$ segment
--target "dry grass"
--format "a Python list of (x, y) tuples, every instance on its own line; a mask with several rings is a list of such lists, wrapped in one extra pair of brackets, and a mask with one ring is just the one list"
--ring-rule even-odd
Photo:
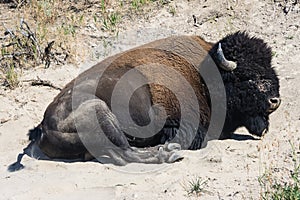
[[(84, 59), (90, 50), (84, 41), (90, 40), (84, 32), (94, 26), (96, 30), (90, 30), (96, 32), (105, 39), (108, 37), (117, 37), (119, 32), (119, 26), (124, 19), (129, 19), (138, 16), (140, 17), (154, 9), (158, 9), (164, 5), (164, 1), (137, 0), (125, 1), (93, 0), (72, 1), (64, 2), (57, 0), (34, 0), (30, 1), (22, 0), (15, 0), (0, 4), (7, 12), (5, 17), (10, 19), (3, 23), (0, 29), (0, 41), (1, 49), (0, 66), (0, 81), (6, 86), (13, 88), (17, 87), (19, 82), (18, 77), (22, 76), (22, 71), (30, 67), (34, 67), (43, 66), (47, 68), (53, 65), (69, 63), (79, 63)], [(26, 35), (22, 29), (19, 21), (22, 20), (29, 26), (31, 36)], [(8, 29), (15, 35), (7, 34)], [(21, 52), (22, 56), (15, 56), (20, 54)], [(30, 33), (27, 29), (25, 32)], [(34, 43), (32, 37), (35, 41)]]

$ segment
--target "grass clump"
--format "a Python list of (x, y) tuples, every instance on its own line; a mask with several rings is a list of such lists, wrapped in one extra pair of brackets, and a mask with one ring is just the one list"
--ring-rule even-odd
[(175, 6), (169, 6), (169, 10), (168, 8), (169, 13), (173, 16), (175, 16), (176, 12), (176, 10)]
[(289, 180), (288, 182), (283, 182), (283, 183), (278, 181), (273, 178), (271, 173), (265, 173), (260, 177), (259, 178), (259, 182), (261, 186), (262, 190), (261, 195), (261, 199), (266, 200), (300, 200), (300, 165), (298, 160), (296, 151), (293, 144), (291, 144), (292, 148), (292, 154), (293, 170), (291, 170), (289, 176), (288, 174)]
[(147, 2), (147, 0), (132, 0), (131, 4), (133, 8), (137, 10), (142, 6), (144, 6)]
[(205, 189), (207, 186), (207, 180), (204, 180), (200, 177), (195, 177), (195, 178), (188, 182), (188, 186), (187, 186), (186, 190), (189, 196), (190, 195), (195, 194), (197, 196), (202, 195), (200, 194), (206, 191)]
[(19, 83), (18, 79), (18, 75), (14, 67), (14, 65), (12, 65), (6, 69), (5, 74), (5, 83), (3, 83), (11, 88), (15, 88)]
[(117, 13), (119, 12), (113, 12), (111, 13), (106, 13), (104, 14), (102, 19), (103, 23), (103, 28), (106, 30), (113, 31), (111, 32), (116, 32), (117, 28), (117, 24), (118, 24), (121, 18), (119, 14)]

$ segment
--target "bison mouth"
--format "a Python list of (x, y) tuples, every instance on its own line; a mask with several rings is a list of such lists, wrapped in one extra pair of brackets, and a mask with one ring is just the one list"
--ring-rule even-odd
[(250, 133), (257, 136), (261, 137), (262, 136), (266, 133), (268, 132), (269, 125), (268, 116), (256, 116), (254, 117), (249, 117), (245, 122), (245, 126), (249, 132)]

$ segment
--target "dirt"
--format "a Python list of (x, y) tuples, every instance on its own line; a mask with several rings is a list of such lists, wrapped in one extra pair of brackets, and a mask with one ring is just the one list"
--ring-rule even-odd
[[(150, 9), (145, 15), (125, 16), (119, 26), (119, 33), (117, 38), (107, 36), (90, 21), (81, 32), (83, 46), (88, 46), (91, 50), (83, 57), (80, 65), (51, 66), (48, 70), (40, 66), (24, 71), (20, 79), (25, 80), (35, 79), (37, 76), (43, 80), (48, 80), (56, 86), (62, 87), (81, 72), (105, 57), (147, 42), (172, 35), (199, 35), (208, 41), (215, 42), (228, 34), (239, 30), (247, 31), (250, 35), (264, 39), (273, 49), (273, 65), (279, 76), (282, 103), (278, 110), (270, 116), (270, 130), (261, 140), (232, 140), (210, 141), (205, 149), (194, 151), (184, 151), (185, 158), (181, 161), (170, 165), (166, 164), (156, 165), (130, 164), (124, 167), (118, 167), (111, 165), (92, 162), (80, 163), (82, 162), (70, 163), (38, 160), (25, 156), (23, 162), (25, 169), (12, 173), (7, 172), (7, 166), (15, 161), (16, 157), (27, 144), (27, 132), (41, 121), (46, 107), (60, 91), (49, 87), (31, 86), (29, 82), (21, 82), (20, 86), (13, 90), (2, 87), (0, 91), (0, 164), (0, 177), (1, 199), (79, 199), (87, 196), (91, 199), (168, 199), (172, 198), (181, 199), (259, 199), (262, 188), (257, 180), (266, 172), (270, 172), (272, 176), (282, 181), (288, 181), (289, 172), (293, 169), (291, 143), (299, 154), (300, 150), (300, 136), (299, 132), (300, 122), (300, 103), (298, 99), (300, 92), (300, 3), (294, 5), (291, 1), (226, 0), (191, 0), (189, 1), (168, 1), (162, 7)], [(188, 195), (189, 182), (197, 176), (208, 182), (200, 196)], [(0, 19), (8, 23), (5, 4), (0, 4)], [(235, 131), (240, 134), (248, 134), (244, 128)], [(194, 22), (193, 15), (195, 16), (196, 24)]]

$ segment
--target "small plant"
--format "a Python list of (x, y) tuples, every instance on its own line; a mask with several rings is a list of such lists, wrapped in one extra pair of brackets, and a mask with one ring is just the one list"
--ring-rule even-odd
[(71, 36), (75, 37), (76, 31), (75, 26), (71, 24), (62, 24), (62, 27), (61, 27), (63, 31), (64, 35), (73, 35)]
[(173, 16), (175, 16), (176, 12), (176, 8), (174, 6), (170, 6), (169, 9), (169, 13)]
[(119, 14), (117, 12), (113, 12), (109, 14), (107, 13), (103, 14), (103, 27), (105, 30), (109, 30), (110, 31), (115, 32), (117, 28), (117, 25), (121, 18)]
[(66, 21), (70, 23), (65, 24), (64, 22), (61, 27), (63, 31), (64, 34), (67, 35), (72, 35), (74, 38), (76, 35), (76, 28), (81, 26), (83, 22), (83, 15), (82, 15), (78, 17), (74, 16), (76, 15), (71, 15), (69, 18), (68, 16)]
[(5, 85), (12, 89), (18, 86), (19, 82), (18, 79), (18, 75), (13, 64), (12, 62), (8, 69), (6, 69), (6, 74), (5, 81), (4, 85)]
[(117, 24), (120, 18), (118, 14), (119, 13), (112, 13), (109, 15), (109, 19), (111, 26), (115, 27)]
[[(140, 5), (140, 0), (133, 0), (131, 3), (132, 7), (137, 10), (139, 9)], [(143, 1), (142, 0), (142, 2), (143, 2)]]
[(30, 9), (34, 18), (40, 23), (42, 23), (49, 24), (49, 23), (53, 24), (56, 20), (59, 15), (59, 9), (60, 7), (58, 6), (60, 2), (56, 0), (42, 0), (40, 1), (32, 1), (29, 3)]
[(135, 10), (139, 10), (140, 8), (146, 4), (148, 4), (146, 3), (150, 0), (132, 0), (131, 4), (132, 6)]
[[(107, 30), (113, 32), (115, 32), (117, 27), (117, 25), (121, 19), (121, 17), (118, 11), (114, 11), (109, 9), (107, 9), (108, 5), (108, 1), (104, 0), (101, 0), (101, 12), (102, 24), (103, 30)], [(95, 13), (93, 16), (94, 23), (97, 23), (98, 19), (99, 15), (98, 17)]]
[(285, 182), (286, 183), (280, 183), (273, 178), (271, 174), (272, 173), (264, 173), (258, 180), (261, 186), (262, 190), (261, 195), (261, 199), (266, 200), (299, 200), (300, 198), (300, 165), (297, 158), (297, 154), (293, 144), (290, 141), (290, 143), (292, 147), (292, 157), (293, 165), (294, 163), (293, 169), (290, 173), (290, 179), (289, 183)]
[(207, 180), (204, 180), (200, 177), (195, 177), (194, 179), (188, 182), (188, 188), (186, 189), (188, 193), (188, 195), (194, 194), (198, 195), (197, 196), (206, 191), (205, 189), (207, 186)]
[(102, 13), (105, 13), (106, 11), (106, 4), (105, 0), (101, 0), (101, 7)]
[(293, 36), (287, 36), (284, 38), (291, 40), (295, 37)]

